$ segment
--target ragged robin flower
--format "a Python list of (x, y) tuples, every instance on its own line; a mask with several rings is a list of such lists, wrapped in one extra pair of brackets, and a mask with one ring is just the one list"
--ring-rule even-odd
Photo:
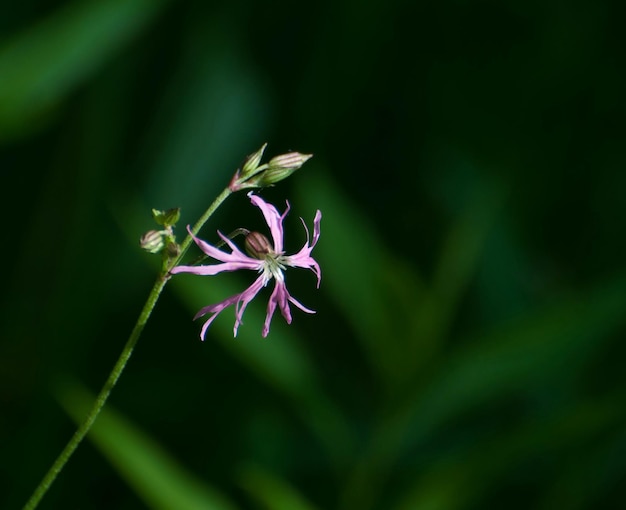
[(269, 332), (271, 320), (277, 306), (288, 324), (292, 321), (289, 302), (307, 313), (315, 313), (291, 296), (286, 287), (284, 273), (287, 267), (297, 267), (309, 269), (317, 276), (317, 287), (320, 283), (321, 273), (319, 265), (311, 256), (311, 251), (319, 239), (320, 233), (321, 211), (317, 211), (314, 220), (313, 238), (310, 243), (308, 228), (302, 219), (307, 236), (306, 244), (295, 254), (286, 256), (283, 250), (283, 221), (290, 209), (289, 202), (282, 216), (275, 207), (256, 195), (248, 193), (251, 202), (260, 209), (270, 230), (273, 244), (264, 235), (257, 232), (247, 232), (245, 244), (247, 254), (243, 252), (227, 237), (218, 231), (219, 236), (231, 250), (229, 254), (196, 237), (192, 237), (198, 246), (208, 256), (221, 262), (216, 264), (195, 266), (177, 266), (171, 270), (171, 274), (186, 273), (201, 275), (215, 275), (221, 272), (245, 269), (256, 271), (260, 276), (243, 292), (230, 297), (219, 303), (207, 306), (198, 311), (194, 319), (207, 315), (212, 314), (202, 327), (200, 336), (204, 340), (208, 328), (218, 314), (230, 305), (235, 305), (234, 337), (242, 323), (242, 316), (249, 302), (273, 279), (275, 286), (269, 300), (262, 334), (265, 338)]

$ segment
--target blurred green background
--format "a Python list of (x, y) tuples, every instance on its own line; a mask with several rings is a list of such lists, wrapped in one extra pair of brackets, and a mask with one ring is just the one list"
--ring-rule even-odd
[[(291, 327), (276, 316), (268, 339), (260, 336), (268, 292), (251, 304), (237, 338), (232, 338), (233, 310), (222, 313), (202, 344), (194, 311), (247, 287), (252, 274), (231, 274), (210, 278), (177, 277), (167, 288), (90, 441), (84, 442), (45, 498), (40, 508), (153, 509), (407, 510), (623, 508), (626, 467), (626, 376), (623, 366), (626, 325), (626, 98), (624, 7), (620, 2), (461, 1), (419, 2), (390, 1), (291, 3), (113, 0), (59, 2), (30, 0), (3, 6), (0, 17), (0, 166), (4, 235), (0, 330), (0, 508), (20, 508), (64, 445), (119, 354), (153, 281), (156, 259), (138, 250), (137, 239), (152, 226), (150, 208), (183, 207), (182, 225), (193, 222), (227, 182), (245, 155), (269, 141), (269, 157), (292, 149), (316, 154), (299, 173), (262, 194), (281, 208), (286, 199), (293, 205), (285, 226), (288, 251), (305, 242), (299, 215), (311, 226), (315, 209), (323, 210), (322, 237), (314, 252), (324, 271), (319, 291), (310, 272), (289, 270), (289, 291), (318, 315), (295, 312)], [(204, 229), (203, 238), (216, 241), (215, 229), (264, 228), (261, 216), (242, 193), (231, 198)]]

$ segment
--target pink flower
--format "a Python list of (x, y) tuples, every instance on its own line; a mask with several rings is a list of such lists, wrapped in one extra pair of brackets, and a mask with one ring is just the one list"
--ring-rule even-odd
[(247, 305), (270, 280), (275, 279), (275, 285), (269, 300), (262, 334), (265, 338), (269, 332), (271, 320), (277, 305), (288, 324), (292, 321), (289, 302), (307, 313), (316, 313), (303, 305), (289, 294), (285, 284), (283, 271), (288, 267), (299, 267), (311, 270), (317, 277), (317, 288), (320, 284), (321, 272), (319, 265), (311, 256), (311, 251), (319, 239), (320, 231), (321, 211), (317, 211), (314, 220), (313, 242), (309, 244), (309, 231), (302, 219), (307, 236), (306, 244), (295, 255), (285, 255), (283, 249), (283, 221), (290, 208), (288, 201), (286, 211), (281, 215), (273, 205), (269, 204), (256, 195), (248, 193), (251, 203), (260, 208), (270, 229), (273, 244), (264, 236), (256, 232), (249, 233), (246, 237), (246, 246), (251, 255), (246, 255), (228, 238), (218, 231), (219, 236), (233, 250), (229, 253), (222, 251), (200, 239), (193, 237), (194, 241), (205, 254), (222, 263), (202, 266), (178, 266), (171, 270), (171, 274), (184, 273), (203, 275), (214, 275), (221, 272), (248, 269), (260, 273), (257, 279), (243, 292), (230, 297), (219, 303), (207, 306), (198, 311), (194, 319), (201, 317), (207, 314), (212, 314), (202, 327), (200, 336), (204, 340), (207, 329), (220, 312), (231, 305), (235, 305), (234, 337), (237, 335), (238, 328), (242, 323), (242, 317)]

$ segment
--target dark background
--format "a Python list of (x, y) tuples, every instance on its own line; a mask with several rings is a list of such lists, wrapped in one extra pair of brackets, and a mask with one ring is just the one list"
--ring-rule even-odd
[[(269, 338), (260, 338), (267, 291), (250, 306), (237, 339), (232, 338), (233, 310), (223, 312), (200, 343), (194, 311), (247, 287), (254, 275), (179, 276), (167, 287), (112, 398), (92, 441), (82, 444), (43, 501), (41, 508), (172, 508), (365, 509), (622, 508), (626, 467), (624, 341), (626, 310), (626, 98), (622, 2), (494, 1), (287, 3), (115, 0), (61, 3), (30, 0), (3, 6), (0, 15), (0, 165), (3, 229), (0, 322), (0, 507), (20, 508), (71, 435), (86, 403), (101, 387), (127, 338), (156, 274), (156, 258), (140, 252), (137, 239), (153, 226), (149, 209), (182, 206), (181, 227), (195, 220), (225, 185), (246, 154), (268, 142), (267, 156), (295, 150), (316, 155), (301, 171), (261, 194), (280, 208), (289, 199), (293, 210), (285, 222), (287, 250), (294, 252), (305, 242), (299, 215), (311, 226), (316, 208), (323, 211), (321, 240), (313, 253), (323, 267), (322, 287), (315, 291), (314, 276), (298, 269), (287, 272), (289, 291), (318, 314), (295, 312), (291, 327), (276, 315)], [(228, 200), (202, 232), (213, 243), (216, 229), (264, 228), (260, 214), (241, 193)]]

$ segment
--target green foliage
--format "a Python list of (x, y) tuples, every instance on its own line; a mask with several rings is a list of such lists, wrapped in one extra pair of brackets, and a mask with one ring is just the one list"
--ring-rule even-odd
[[(236, 508), (206, 482), (199, 480), (183, 468), (143, 431), (140, 430), (109, 407), (101, 413), (96, 424), (90, 432), (90, 437), (107, 458), (150, 508), (158, 509), (203, 510), (232, 510)], [(59, 392), (60, 401), (78, 425), (89, 410), (95, 397), (77, 384), (66, 385)]]
[[(626, 453), (623, 370), (626, 293), (623, 123), (625, 74), (619, 67), (622, 16), (616, 6), (571, 4), (566, 17), (558, 4), (451, 2), (296, 5), (178, 3), (112, 0), (56, 5), (16, 4), (0, 18), (0, 166), (10, 222), (5, 225), (4, 291), (0, 300), (0, 449), (3, 453), (0, 507), (19, 508), (68, 438), (73, 427), (51, 392), (54, 380), (81, 380), (59, 391), (61, 404), (76, 421), (102, 384), (124, 342), (154, 276), (156, 261), (138, 248), (139, 235), (155, 227), (149, 211), (181, 207), (176, 239), (228, 182), (247, 154), (267, 140), (274, 155), (296, 150), (316, 155), (301, 170), (262, 194), (266, 200), (293, 207), (286, 221), (287, 251), (304, 243), (299, 215), (309, 224), (316, 209), (322, 209), (321, 239), (313, 252), (323, 269), (321, 289), (305, 271), (287, 271), (289, 291), (318, 314), (294, 313), (292, 326), (275, 316), (269, 338), (260, 338), (268, 290), (249, 306), (237, 338), (232, 338), (232, 310), (217, 318), (203, 344), (193, 315), (201, 307), (243, 290), (255, 275), (173, 276), (91, 438), (97, 449), (82, 445), (40, 508), (104, 508), (100, 495), (106, 492), (116, 508), (202, 508), (464, 510), (480, 508), (619, 508)], [(262, 230), (262, 219), (241, 193), (230, 198), (200, 235), (210, 242), (239, 227)]]
[(46, 114), (98, 69), (149, 23), (165, 2), (150, 0), (100, 0), (88, 3), (73, 2), (66, 5), (51, 16), (4, 42), (0, 49), (0, 137), (9, 136), (16, 132), (27, 130), (29, 124)]
[(247, 466), (243, 468), (239, 477), (241, 485), (265, 508), (269, 510), (315, 510), (315, 507), (308, 502), (298, 492), (288, 485), (281, 479), (256, 466)]

